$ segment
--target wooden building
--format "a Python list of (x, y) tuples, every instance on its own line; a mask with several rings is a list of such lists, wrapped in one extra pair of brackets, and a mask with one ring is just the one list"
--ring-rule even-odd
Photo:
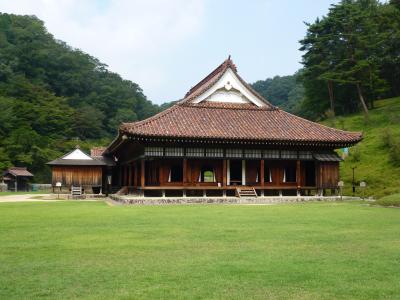
[(8, 169), (3, 173), (3, 177), (2, 179), (7, 186), (8, 191), (29, 191), (29, 181), (33, 178), (33, 174), (28, 171), (26, 167), (13, 167)]
[(143, 121), (121, 124), (117, 138), (107, 147), (103, 155), (113, 158), (117, 163), (112, 172), (112, 185), (120, 187), (122, 192), (150, 196), (192, 196), (211, 195), (215, 196), (238, 195), (293, 195), (313, 193), (336, 189), (339, 179), (339, 163), (341, 159), (334, 150), (339, 148), (352, 146), (362, 139), (361, 132), (349, 132), (327, 127), (301, 118), (286, 112), (274, 106), (255, 91), (240, 77), (232, 60), (229, 58), (191, 89), (184, 98), (168, 109)]
[(105, 192), (104, 187), (108, 186), (106, 183), (108, 170), (116, 164), (111, 160), (101, 155), (105, 148), (96, 148), (91, 150), (91, 155), (88, 155), (78, 148), (76, 149), (55, 160), (48, 163), (52, 169), (52, 186), (58, 190), (61, 183), (61, 190), (70, 191), (72, 186), (82, 187), (84, 192), (92, 194), (92, 193), (96, 194)]

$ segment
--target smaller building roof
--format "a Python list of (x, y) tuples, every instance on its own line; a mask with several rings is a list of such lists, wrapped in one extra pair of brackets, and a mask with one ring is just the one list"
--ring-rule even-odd
[(105, 162), (99, 159), (94, 158), (84, 152), (81, 149), (77, 148), (76, 149), (68, 153), (61, 157), (51, 161), (47, 163), (48, 165), (59, 166), (105, 166), (106, 164)]
[(112, 165), (112, 161), (102, 156), (97, 157), (93, 157), (87, 154), (78, 148), (77, 148), (72, 151), (66, 154), (60, 158), (54, 160), (47, 163), (49, 165), (60, 165), (64, 166), (68, 165), (73, 166), (101, 166)]
[(7, 169), (4, 173), (4, 175), (9, 174), (14, 175), (12, 176), (25, 177), (33, 177), (34, 175), (28, 171), (26, 167), (14, 167)]

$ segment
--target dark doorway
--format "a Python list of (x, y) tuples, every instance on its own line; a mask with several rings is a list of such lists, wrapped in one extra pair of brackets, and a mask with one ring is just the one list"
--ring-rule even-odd
[(231, 160), (230, 163), (230, 184), (233, 185), (241, 185), (242, 183), (242, 161), (240, 160)]
[(315, 163), (311, 161), (309, 161), (304, 163), (305, 171), (305, 185), (307, 186), (311, 186), (311, 187), (316, 185), (316, 178)]
[(182, 182), (183, 180), (183, 168), (182, 163), (176, 163), (171, 165), (169, 175), (168, 182)]

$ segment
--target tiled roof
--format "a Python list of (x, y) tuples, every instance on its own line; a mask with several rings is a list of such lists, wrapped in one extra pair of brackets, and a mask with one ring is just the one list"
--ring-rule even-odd
[(14, 176), (20, 176), (29, 177), (33, 177), (33, 174), (28, 171), (26, 167), (12, 167), (5, 171), (4, 174), (12, 174)]
[(126, 123), (121, 126), (121, 132), (137, 136), (156, 137), (165, 137), (207, 139), (242, 140), (289, 142), (319, 142), (343, 144), (353, 144), (361, 140), (362, 134), (358, 132), (348, 132), (327, 127), (296, 116), (279, 109), (261, 108), (261, 107), (230, 104), (210, 103), (202, 103), (196, 104), (180, 103), (148, 119), (133, 123)]
[(107, 147), (94, 147), (90, 149), (90, 156), (93, 157), (101, 157), (106, 148)]
[[(349, 132), (327, 127), (296, 116), (276, 108), (254, 90), (237, 74), (236, 68), (230, 57), (219, 66), (190, 90), (183, 99), (168, 109), (154, 116), (142, 121), (130, 123), (125, 123), (120, 126), (120, 137), (124, 134), (139, 137), (203, 139), (212, 140), (221, 140), (225, 142), (234, 141), (255, 141), (268, 144), (272, 143), (309, 144), (322, 143), (337, 147), (355, 144), (362, 139), (362, 132)], [(245, 87), (266, 105), (258, 106), (251, 103), (231, 103), (204, 101), (197, 103), (193, 100), (205, 92), (218, 82), (229, 67)]]

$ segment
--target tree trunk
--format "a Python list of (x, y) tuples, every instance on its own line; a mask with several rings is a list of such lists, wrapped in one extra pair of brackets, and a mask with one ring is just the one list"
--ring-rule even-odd
[(333, 115), (334, 117), (335, 115), (334, 101), (333, 86), (333, 82), (330, 80), (327, 82), (329, 95), (330, 103), (330, 108)]
[(368, 116), (368, 108), (366, 104), (362, 93), (361, 86), (359, 82), (357, 82), (356, 85), (358, 93), (359, 99), (362, 105), (365, 115)]

